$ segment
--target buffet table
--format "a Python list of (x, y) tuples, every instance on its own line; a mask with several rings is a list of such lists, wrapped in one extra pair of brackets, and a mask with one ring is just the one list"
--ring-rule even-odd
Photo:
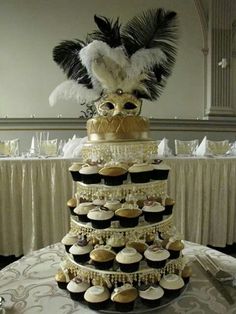
[[(59, 314), (72, 313), (78, 313), (89, 314), (96, 313), (83, 305), (70, 299), (68, 292), (64, 290), (59, 289), (54, 279), (55, 274), (59, 268), (64, 255), (64, 247), (59, 243), (34, 252), (7, 266), (0, 273), (0, 294), (6, 301), (4, 305), (7, 314), (33, 313), (55, 313)], [(165, 307), (158, 309), (158, 313), (217, 313), (221, 314), (224, 313), (231, 314), (236, 313), (236, 297), (234, 285), (233, 281), (226, 288), (233, 298), (235, 304), (229, 305), (222, 295), (215, 288), (213, 284), (209, 281), (199, 265), (192, 262), (193, 276), (191, 280), (183, 294), (169, 305)], [(208, 253), (213, 257), (217, 258), (218, 263), (225, 269), (235, 275), (236, 273), (236, 259), (201, 245), (185, 242), (185, 248), (182, 253), (190, 259), (194, 260), (196, 254), (203, 254)]]
[[(33, 159), (27, 158), (1, 158), (0, 164), (0, 255), (14, 255), (18, 256), (60, 241), (69, 228), (69, 212), (66, 206), (66, 201), (74, 195), (75, 188), (68, 169), (73, 160), (60, 158), (37, 158)], [(184, 238), (190, 241), (206, 245), (223, 246), (236, 242), (236, 158), (229, 157), (221, 158), (180, 158), (175, 157), (164, 159), (171, 167), (168, 183), (169, 195), (177, 201), (174, 208), (175, 224), (177, 229), (184, 234)]]

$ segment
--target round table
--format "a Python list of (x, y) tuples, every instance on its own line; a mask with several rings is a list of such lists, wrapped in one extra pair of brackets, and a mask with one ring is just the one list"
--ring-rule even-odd
[[(60, 242), (42, 249), (35, 251), (28, 255), (9, 265), (0, 271), (0, 296), (4, 297), (5, 301), (4, 307), (6, 314), (14, 314), (18, 313), (31, 314), (37, 313), (54, 314), (69, 314), (74, 313), (89, 314), (96, 313), (78, 302), (71, 300), (68, 292), (64, 290), (59, 289), (55, 281), (54, 277), (64, 256), (64, 247)], [(182, 253), (192, 259), (193, 275), (191, 280), (183, 294), (168, 306), (158, 309), (158, 313), (179, 313), (192, 313), (196, 314), (201, 313), (228, 313), (236, 313), (236, 288), (233, 288), (233, 284), (225, 287), (233, 297), (235, 304), (229, 305), (225, 299), (218, 291), (208, 278), (201, 267), (194, 260), (194, 255), (209, 253), (213, 258), (217, 258), (217, 262), (221, 265), (223, 269), (235, 274), (236, 281), (236, 259), (230, 256), (203, 246), (185, 241), (185, 248)]]

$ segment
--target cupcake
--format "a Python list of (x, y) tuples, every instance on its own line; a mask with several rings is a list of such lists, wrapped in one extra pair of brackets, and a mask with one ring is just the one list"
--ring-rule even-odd
[(132, 165), (128, 170), (129, 174), (130, 172), (131, 182), (136, 183), (145, 183), (150, 181), (151, 176), (153, 169), (154, 169), (152, 165), (145, 163), (139, 163)]
[(104, 206), (106, 202), (104, 199), (94, 199), (96, 200), (92, 200), (94, 201), (92, 202), (94, 206)]
[(170, 259), (175, 259), (179, 257), (180, 255), (181, 250), (184, 248), (184, 245), (181, 239), (179, 239), (176, 237), (171, 237), (168, 239), (166, 239), (162, 241), (162, 246), (170, 252)]
[(115, 212), (115, 210), (119, 209), (121, 206), (121, 205), (120, 201), (116, 200), (109, 200), (108, 202), (107, 200), (104, 206)]
[(192, 275), (192, 270), (191, 266), (187, 265), (185, 265), (185, 266), (181, 273), (181, 276), (184, 281), (185, 285), (186, 284), (189, 282), (190, 278)]
[(86, 164), (80, 169), (79, 173), (80, 172), (83, 183), (88, 184), (93, 184), (100, 183), (101, 181), (101, 177), (99, 173), (99, 169), (98, 166), (94, 165), (90, 165)]
[(74, 277), (67, 285), (67, 290), (69, 291), (71, 299), (72, 299), (76, 301), (82, 301), (84, 298), (84, 294), (86, 290), (90, 287), (90, 284), (88, 282), (84, 282), (81, 278), (77, 277)]
[(80, 173), (79, 172), (83, 164), (83, 163), (76, 162), (74, 163), (69, 167), (69, 171), (71, 174), (73, 181), (82, 181), (82, 178)]
[(88, 217), (87, 216), (90, 210), (94, 208), (94, 204), (91, 202), (86, 202), (82, 203), (78, 204), (78, 205), (74, 210), (74, 214), (78, 216), (79, 220), (82, 222), (88, 222), (90, 221)]
[(90, 257), (95, 267), (95, 268), (103, 270), (111, 268), (113, 266), (113, 262), (115, 258), (116, 254), (111, 248), (111, 247), (107, 245), (106, 246), (100, 245), (102, 246), (98, 246), (90, 252)]
[(144, 219), (148, 222), (153, 223), (161, 221), (163, 217), (163, 215), (165, 208), (160, 203), (151, 201), (145, 201), (144, 205), (142, 209), (144, 215)]
[(182, 278), (178, 275), (174, 274), (167, 274), (162, 277), (159, 284), (164, 290), (165, 295), (170, 296), (177, 296), (180, 294), (181, 290), (184, 286), (184, 282)]
[(146, 259), (148, 266), (152, 268), (162, 268), (165, 266), (166, 262), (170, 255), (170, 253), (166, 250), (155, 244), (148, 247), (146, 251), (145, 249), (144, 255)]
[(167, 197), (165, 200), (165, 204), (164, 206), (165, 208), (164, 215), (171, 215), (173, 210), (173, 206), (175, 205), (175, 201), (171, 198)]
[(67, 201), (67, 205), (69, 209), (71, 214), (74, 215), (75, 215), (74, 211), (72, 211), (76, 208), (77, 204), (77, 200), (74, 198), (72, 198)]
[(142, 213), (142, 210), (138, 209), (140, 208), (136, 208), (131, 204), (123, 204), (121, 208), (120, 208), (115, 211), (115, 215), (118, 219), (122, 227), (134, 227), (138, 225), (139, 221), (139, 217)]
[(142, 259), (142, 255), (141, 254), (137, 252), (137, 250), (131, 247), (126, 247), (120, 251), (116, 256), (116, 260), (119, 264), (121, 271), (126, 272), (134, 272), (138, 270), (139, 268), (139, 264)]
[(113, 302), (115, 306), (115, 309), (120, 312), (128, 312), (133, 310), (135, 301), (137, 298), (138, 297), (138, 293), (137, 289), (132, 286), (132, 285), (127, 283), (117, 288), (115, 288), (111, 295), (111, 299)]
[(90, 308), (94, 310), (102, 310), (106, 308), (109, 304), (110, 298), (110, 293), (108, 289), (106, 287), (97, 285), (96, 286), (92, 286), (87, 289), (84, 295), (84, 299), (85, 299), (89, 307)]
[(118, 252), (125, 247), (125, 240), (124, 236), (120, 233), (119, 233), (117, 234), (116, 234), (112, 236), (107, 240), (107, 244), (111, 246), (113, 251), (114, 250), (117, 253)]
[(58, 271), (55, 276), (55, 279), (57, 283), (59, 288), (62, 289), (66, 289), (69, 282), (73, 277), (73, 275), (68, 271), (69, 272), (65, 271), (59, 270)]
[(78, 235), (72, 232), (68, 232), (62, 239), (61, 242), (65, 247), (66, 252), (70, 253), (69, 252), (69, 250), (73, 244), (75, 244), (78, 240)]
[(93, 249), (93, 246), (88, 242), (86, 238), (81, 238), (76, 242), (78, 243), (73, 244), (69, 251), (73, 256), (75, 262), (80, 263), (84, 263), (90, 260), (90, 253)]
[(152, 172), (151, 177), (151, 179), (156, 180), (166, 180), (168, 179), (168, 175), (170, 170), (170, 167), (166, 164), (162, 162), (157, 164), (152, 164), (152, 165), (154, 169)]
[(121, 167), (117, 166), (104, 166), (99, 172), (99, 173), (102, 177), (104, 180), (105, 185), (114, 186), (118, 185), (122, 185), (124, 179), (126, 174), (127, 174), (127, 170)]
[(88, 215), (87, 216), (91, 222), (92, 223), (92, 227), (96, 229), (102, 229), (109, 228), (111, 224), (111, 221), (114, 215), (114, 212), (106, 207), (104, 206), (99, 206), (101, 207), (96, 207), (89, 211)]
[(153, 287), (155, 286), (149, 286), (148, 288), (141, 290), (141, 287), (139, 291), (139, 296), (143, 304), (144, 304), (149, 307), (156, 307), (160, 305), (161, 301), (162, 298), (164, 294), (164, 290), (159, 286)]

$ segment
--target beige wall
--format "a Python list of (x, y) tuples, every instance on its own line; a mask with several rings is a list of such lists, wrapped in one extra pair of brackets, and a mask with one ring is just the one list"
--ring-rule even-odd
[(62, 72), (52, 60), (52, 48), (62, 40), (78, 38), (83, 39), (87, 33), (94, 29), (93, 15), (97, 14), (115, 18), (120, 16), (120, 21), (123, 23), (136, 14), (148, 8), (163, 7), (167, 9), (174, 10), (178, 13), (180, 22), (180, 35), (179, 52), (173, 74), (169, 79), (167, 87), (159, 100), (154, 103), (144, 103), (143, 110), (143, 115), (161, 118), (202, 118), (204, 114), (204, 82), (203, 55), (201, 51), (203, 43), (200, 20), (193, 0), (84, 0), (1, 0), (0, 6), (0, 117), (29, 117), (34, 114), (38, 117), (56, 117), (59, 113), (64, 117), (79, 117), (81, 107), (74, 103), (67, 103), (59, 104), (52, 109), (48, 104), (48, 97), (50, 93), (65, 77)]

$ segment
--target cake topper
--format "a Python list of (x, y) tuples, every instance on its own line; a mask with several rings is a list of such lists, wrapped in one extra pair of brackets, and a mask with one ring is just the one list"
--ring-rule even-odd
[(159, 8), (149, 10), (133, 18), (122, 27), (118, 18), (114, 21), (105, 17), (100, 17), (95, 15), (94, 19), (98, 29), (87, 35), (86, 41), (78, 40), (71, 41), (67, 40), (62, 42), (53, 49), (53, 59), (63, 70), (66, 75), (68, 80), (56, 87), (49, 97), (50, 104), (54, 105), (58, 99), (75, 99), (80, 103), (91, 105), (91, 102), (95, 104), (99, 115), (112, 116), (117, 115), (139, 115), (141, 108), (141, 100), (146, 99), (152, 101), (157, 99), (160, 95), (172, 70), (175, 60), (176, 55), (177, 31), (177, 20), (176, 13)]

